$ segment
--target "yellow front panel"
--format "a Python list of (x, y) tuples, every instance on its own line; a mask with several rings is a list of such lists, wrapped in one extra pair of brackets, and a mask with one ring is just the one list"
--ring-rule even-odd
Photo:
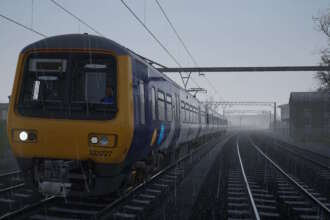
[[(111, 120), (98, 121), (90, 120), (77, 120), (55, 119), (24, 117), (14, 111), (14, 106), (18, 99), (20, 80), (22, 76), (24, 60), (28, 55), (23, 53), (19, 58), (9, 109), (8, 118), (8, 132), (10, 141), (14, 154), (19, 157), (30, 158), (49, 158), (85, 160), (90, 159), (96, 162), (105, 163), (118, 163), (124, 160), (132, 141), (134, 128), (133, 111), (132, 80), (131, 60), (129, 56), (116, 56), (117, 62), (117, 103), (118, 111), (116, 117)], [(95, 147), (89, 144), (88, 136), (92, 134), (109, 134), (115, 136), (115, 146), (111, 147)], [(23, 143), (17, 140), (17, 130), (32, 130), (37, 132), (37, 142)], [(109, 140), (114, 142), (114, 139)]]

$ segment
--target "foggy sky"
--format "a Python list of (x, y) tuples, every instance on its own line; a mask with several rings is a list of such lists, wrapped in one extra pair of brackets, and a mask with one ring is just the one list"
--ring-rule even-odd
[[(163, 6), (200, 66), (262, 66), (285, 65), (318, 65), (320, 58), (320, 50), (327, 46), (327, 41), (324, 35), (317, 31), (312, 18), (319, 15), (323, 11), (330, 7), (330, 2), (326, 0), (285, 0), (267, 1), (263, 0), (211, 1), (189, 0), (181, 1), (159, 0)], [(217, 100), (221, 99), (237, 101), (241, 100), (250, 101), (275, 101), (281, 104), (288, 102), (290, 91), (309, 91), (317, 88), (317, 82), (314, 78), (312, 72), (299, 72), (293, 73), (286, 72), (282, 73), (208, 73), (207, 76), (219, 93), (215, 93), (202, 77), (194, 76), (194, 80), (202, 86), (208, 89), (208, 95), (200, 95), (200, 99), (210, 99)], [(58, 2), (82, 18), (107, 37), (145, 56), (171, 67), (176, 67), (175, 64), (129, 13), (119, 0), (80, 1), (68, 0), (58, 0)], [(49, 36), (70, 33), (94, 33), (58, 8), (48, 0), (1, 0), (0, 5), (0, 13), (13, 18)], [(23, 47), (42, 38), (34, 34), (10, 23), (0, 18), (0, 64), (1, 68), (0, 89), (0, 102), (8, 102), (7, 97), (11, 91), (18, 54)], [(157, 6), (153, 0), (127, 0), (127, 2), (146, 23), (149, 27), (169, 49), (183, 66), (194, 66), (170, 28)], [(178, 79), (174, 74), (168, 74), (173, 78)], [(32, 17), (32, 1), (34, 4)], [(196, 87), (193, 83), (189, 85)]]

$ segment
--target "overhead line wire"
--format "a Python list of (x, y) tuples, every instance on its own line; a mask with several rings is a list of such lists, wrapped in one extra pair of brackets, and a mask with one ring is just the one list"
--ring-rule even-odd
[[(127, 4), (124, 0), (120, 0), (121, 2), (129, 11), (134, 17), (144, 28), (152, 37), (161, 47), (175, 63), (180, 67), (182, 67), (180, 63), (178, 61), (170, 52), (166, 47), (155, 35), (145, 24), (136, 14)], [(185, 85), (182, 74), (180, 73), (179, 72), (183, 85)]]
[(46, 37), (48, 36), (38, 31), (23, 24), (17, 21), (2, 14), (0, 14), (0, 18), (1, 17), (6, 20), (19, 26), (24, 28), (25, 29), (30, 31), (42, 37)]
[[(166, 47), (155, 35), (145, 24), (137, 15), (127, 4), (124, 0), (120, 0), (122, 3), (130, 12), (135, 18), (145, 29), (153, 38), (162, 48), (170, 57), (179, 67), (183, 67), (182, 66), (179, 62), (170, 52)], [(185, 85), (185, 83), (183, 79), (182, 73), (179, 73), (183, 84), (184, 87)], [(191, 81), (194, 81), (195, 85), (200, 86), (193, 80)]]
[[(69, 10), (62, 5), (58, 3), (58, 2), (54, 0), (50, 0), (51, 2), (64, 11), (68, 14), (73, 17), (81, 23), (83, 24), (93, 31), (97, 34), (103, 37), (106, 37), (101, 32), (97, 30), (81, 18), (74, 14)], [(129, 50), (133, 53), (142, 58), (147, 60), (148, 62), (150, 61), (160, 66), (165, 67), (165, 66), (154, 61), (148, 58), (144, 57), (141, 55), (127, 48)]]
[(81, 23), (83, 24), (96, 33), (101, 36), (104, 37), (104, 35), (100, 32), (94, 28), (82, 19), (74, 14), (63, 6), (56, 1), (54, 0), (50, 0), (51, 2), (64, 11), (68, 14), (75, 18), (77, 20)]
[[(177, 65), (181, 67), (181, 65), (169, 51), (158, 39), (145, 25), (138, 17), (130, 7), (122, 0), (121, 1), (126, 7), (134, 16), (146, 29), (161, 46), (168, 54), (173, 60)], [(104, 36), (103, 34), (98, 31), (86, 22), (74, 14), (54, 0), (49, 0), (57, 6), (76, 19), (80, 22), (88, 27), (96, 33), (102, 36)], [(2, 14), (0, 14), (0, 17), (23, 28), (32, 32), (40, 36), (45, 38), (48, 37), (48, 36), (40, 32), (21, 23), (13, 19)], [(193, 79), (192, 81), (198, 86), (199, 86)], [(182, 80), (182, 75), (181, 78)]]
[[(122, 0), (121, 1), (122, 3), (131, 13), (139, 22), (148, 32), (165, 51), (180, 68), (181, 66), (181, 65), (178, 61), (170, 52), (162, 43), (152, 32), (144, 23), (129, 6)], [(101, 36), (105, 36), (104, 35), (86, 22), (82, 19), (76, 15), (71, 12), (71, 11), (67, 9), (56, 1), (54, 0), (50, 0), (51, 2), (64, 11), (68, 14), (70, 15), (89, 28), (99, 35)], [(181, 74), (180, 72), (180, 76), (182, 76)]]
[[(162, 6), (158, 0), (155, 0), (156, 3), (160, 9), (162, 13), (172, 29), (175, 34), (181, 43), (188, 55), (191, 59), (195, 66), (197, 67), (199, 66), (196, 60), (193, 56), (192, 54), (186, 45), (184, 41), (178, 32), (169, 18), (165, 10)], [(217, 90), (209, 80), (204, 76), (206, 80), (215, 92), (219, 94), (219, 92)], [(191, 74), (190, 72), (189, 76), (189, 78)]]
[(136, 14), (127, 4), (124, 0), (120, 0), (122, 3), (130, 12), (135, 18), (145, 29), (162, 48), (171, 58), (177, 65), (181, 67), (181, 65), (178, 61), (170, 52), (164, 45), (154, 34), (144, 23)]
[(155, 0), (155, 1), (160, 9), (165, 18), (171, 27), (177, 37), (183, 46), (187, 53), (190, 57), (195, 65), (198, 66), (196, 61), (189, 50), (181, 37), (175, 28), (173, 24), (167, 15), (164, 9), (161, 5), (158, 0)]

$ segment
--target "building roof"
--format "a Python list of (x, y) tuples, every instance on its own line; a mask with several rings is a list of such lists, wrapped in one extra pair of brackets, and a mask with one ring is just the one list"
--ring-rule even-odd
[(284, 108), (289, 107), (289, 104), (281, 104), (283, 105), (278, 105), (278, 108)]
[(10, 104), (6, 103), (0, 103), (0, 111), (4, 110), (8, 110), (8, 105)]
[(330, 102), (330, 92), (328, 91), (324, 92), (291, 92), (290, 97), (290, 104), (297, 103), (315, 103), (326, 102)]

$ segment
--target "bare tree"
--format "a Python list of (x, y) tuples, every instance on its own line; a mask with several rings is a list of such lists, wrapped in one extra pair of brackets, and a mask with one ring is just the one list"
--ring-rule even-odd
[[(319, 81), (320, 85), (320, 86), (318, 90), (320, 91), (329, 90), (330, 88), (330, 71), (319, 71), (315, 74), (315, 78)], [(320, 65), (323, 66), (330, 66), (330, 58), (329, 53), (326, 53), (324, 51), (321, 57), (321, 61)]]
[[(330, 7), (329, 9), (318, 17), (313, 19), (317, 25), (318, 30), (324, 34), (328, 39), (328, 47), (321, 51), (321, 60), (320, 65), (325, 66), (330, 66)], [(319, 90), (330, 90), (330, 71), (320, 71), (315, 74), (315, 76), (318, 80), (320, 82), (320, 86)]]

